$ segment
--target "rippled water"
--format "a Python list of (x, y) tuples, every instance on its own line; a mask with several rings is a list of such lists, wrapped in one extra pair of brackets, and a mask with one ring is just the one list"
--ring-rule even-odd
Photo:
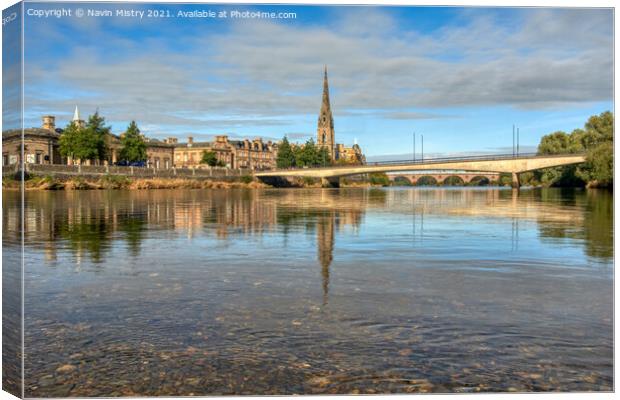
[[(32, 397), (75, 396), (338, 393), (613, 390), (613, 267), (612, 196), (607, 192), (587, 191), (395, 188), (391, 189), (339, 189), (224, 191), (192, 190), (27, 192), (25, 214), (26, 262), (25, 279), (25, 394)], [(17, 256), (19, 251), (18, 193), (4, 192), (3, 227), (5, 256)]]

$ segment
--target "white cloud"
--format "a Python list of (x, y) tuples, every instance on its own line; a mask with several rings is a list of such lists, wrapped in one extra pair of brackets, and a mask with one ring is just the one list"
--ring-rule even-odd
[[(200, 130), (208, 124), (213, 129), (235, 129), (241, 127), (264, 126), (285, 127), (319, 111), (323, 63), (329, 66), (333, 107), (337, 115), (365, 112), (390, 118), (454, 118), (449, 114), (423, 112), (418, 109), (507, 105), (519, 108), (549, 108), (612, 99), (613, 51), (612, 13), (608, 10), (556, 9), (522, 9), (510, 26), (501, 25), (491, 17), (470, 12), (466, 23), (442, 28), (430, 35), (405, 27), (377, 8), (363, 8), (342, 16), (326, 26), (282, 24), (265, 21), (246, 21), (233, 23), (228, 31), (186, 35), (176, 32), (183, 51), (171, 46), (169, 38), (151, 38), (139, 42), (99, 26), (89, 27), (91, 39), (74, 48), (67, 57), (27, 64), (27, 103), (31, 111), (49, 112), (71, 110), (77, 102), (86, 110), (100, 107), (109, 120), (139, 120), (165, 128)], [(55, 82), (56, 92), (47, 92), (40, 87), (47, 82)]]

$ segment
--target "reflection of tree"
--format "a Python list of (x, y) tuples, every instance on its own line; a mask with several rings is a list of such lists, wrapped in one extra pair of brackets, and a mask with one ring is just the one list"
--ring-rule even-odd
[(613, 195), (609, 192), (605, 190), (587, 190), (587, 209), (588, 215), (586, 216), (584, 226), (587, 246), (586, 249), (588, 255), (594, 257), (613, 258)]
[(143, 238), (143, 233), (146, 227), (144, 216), (140, 215), (137, 216), (129, 214), (124, 216), (120, 219), (118, 227), (120, 231), (124, 233), (131, 255), (135, 257), (139, 255), (141, 242)]
[(541, 196), (541, 200), (574, 207), (574, 214), (582, 211), (582, 229), (572, 224), (562, 223), (555, 223), (544, 219), (544, 215), (537, 221), (541, 237), (576, 239), (585, 244), (586, 254), (591, 257), (607, 259), (613, 257), (613, 195), (609, 191), (601, 190), (576, 191), (572, 189), (563, 189), (561, 190), (547, 191)]
[(109, 235), (110, 231), (109, 226), (103, 218), (98, 217), (89, 219), (85, 218), (70, 223), (66, 222), (61, 223), (59, 229), (59, 235), (68, 242), (72, 250), (80, 257), (84, 250), (88, 251), (93, 261), (97, 262), (101, 261), (104, 250), (108, 248), (108, 243), (110, 239)]

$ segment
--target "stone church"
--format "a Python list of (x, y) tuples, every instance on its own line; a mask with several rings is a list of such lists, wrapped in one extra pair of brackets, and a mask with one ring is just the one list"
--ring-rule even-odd
[(351, 147), (346, 147), (342, 144), (335, 143), (335, 136), (334, 121), (330, 103), (327, 67), (325, 67), (324, 72), (323, 88), (322, 103), (318, 119), (317, 134), (317, 145), (321, 148), (327, 148), (329, 154), (332, 162), (363, 164), (365, 163), (365, 158), (359, 145), (355, 144)]

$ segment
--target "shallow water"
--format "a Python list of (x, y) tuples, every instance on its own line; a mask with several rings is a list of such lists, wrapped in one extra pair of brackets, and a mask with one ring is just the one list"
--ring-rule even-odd
[[(26, 397), (75, 396), (249, 394), (613, 390), (613, 268), (612, 195), (608, 192), (547, 189), (541, 190), (397, 188), (389, 189), (229, 190), (192, 190), (27, 192), (25, 214), (25, 347)], [(3, 250), (8, 257), (19, 253), (18, 194), (3, 191)]]

